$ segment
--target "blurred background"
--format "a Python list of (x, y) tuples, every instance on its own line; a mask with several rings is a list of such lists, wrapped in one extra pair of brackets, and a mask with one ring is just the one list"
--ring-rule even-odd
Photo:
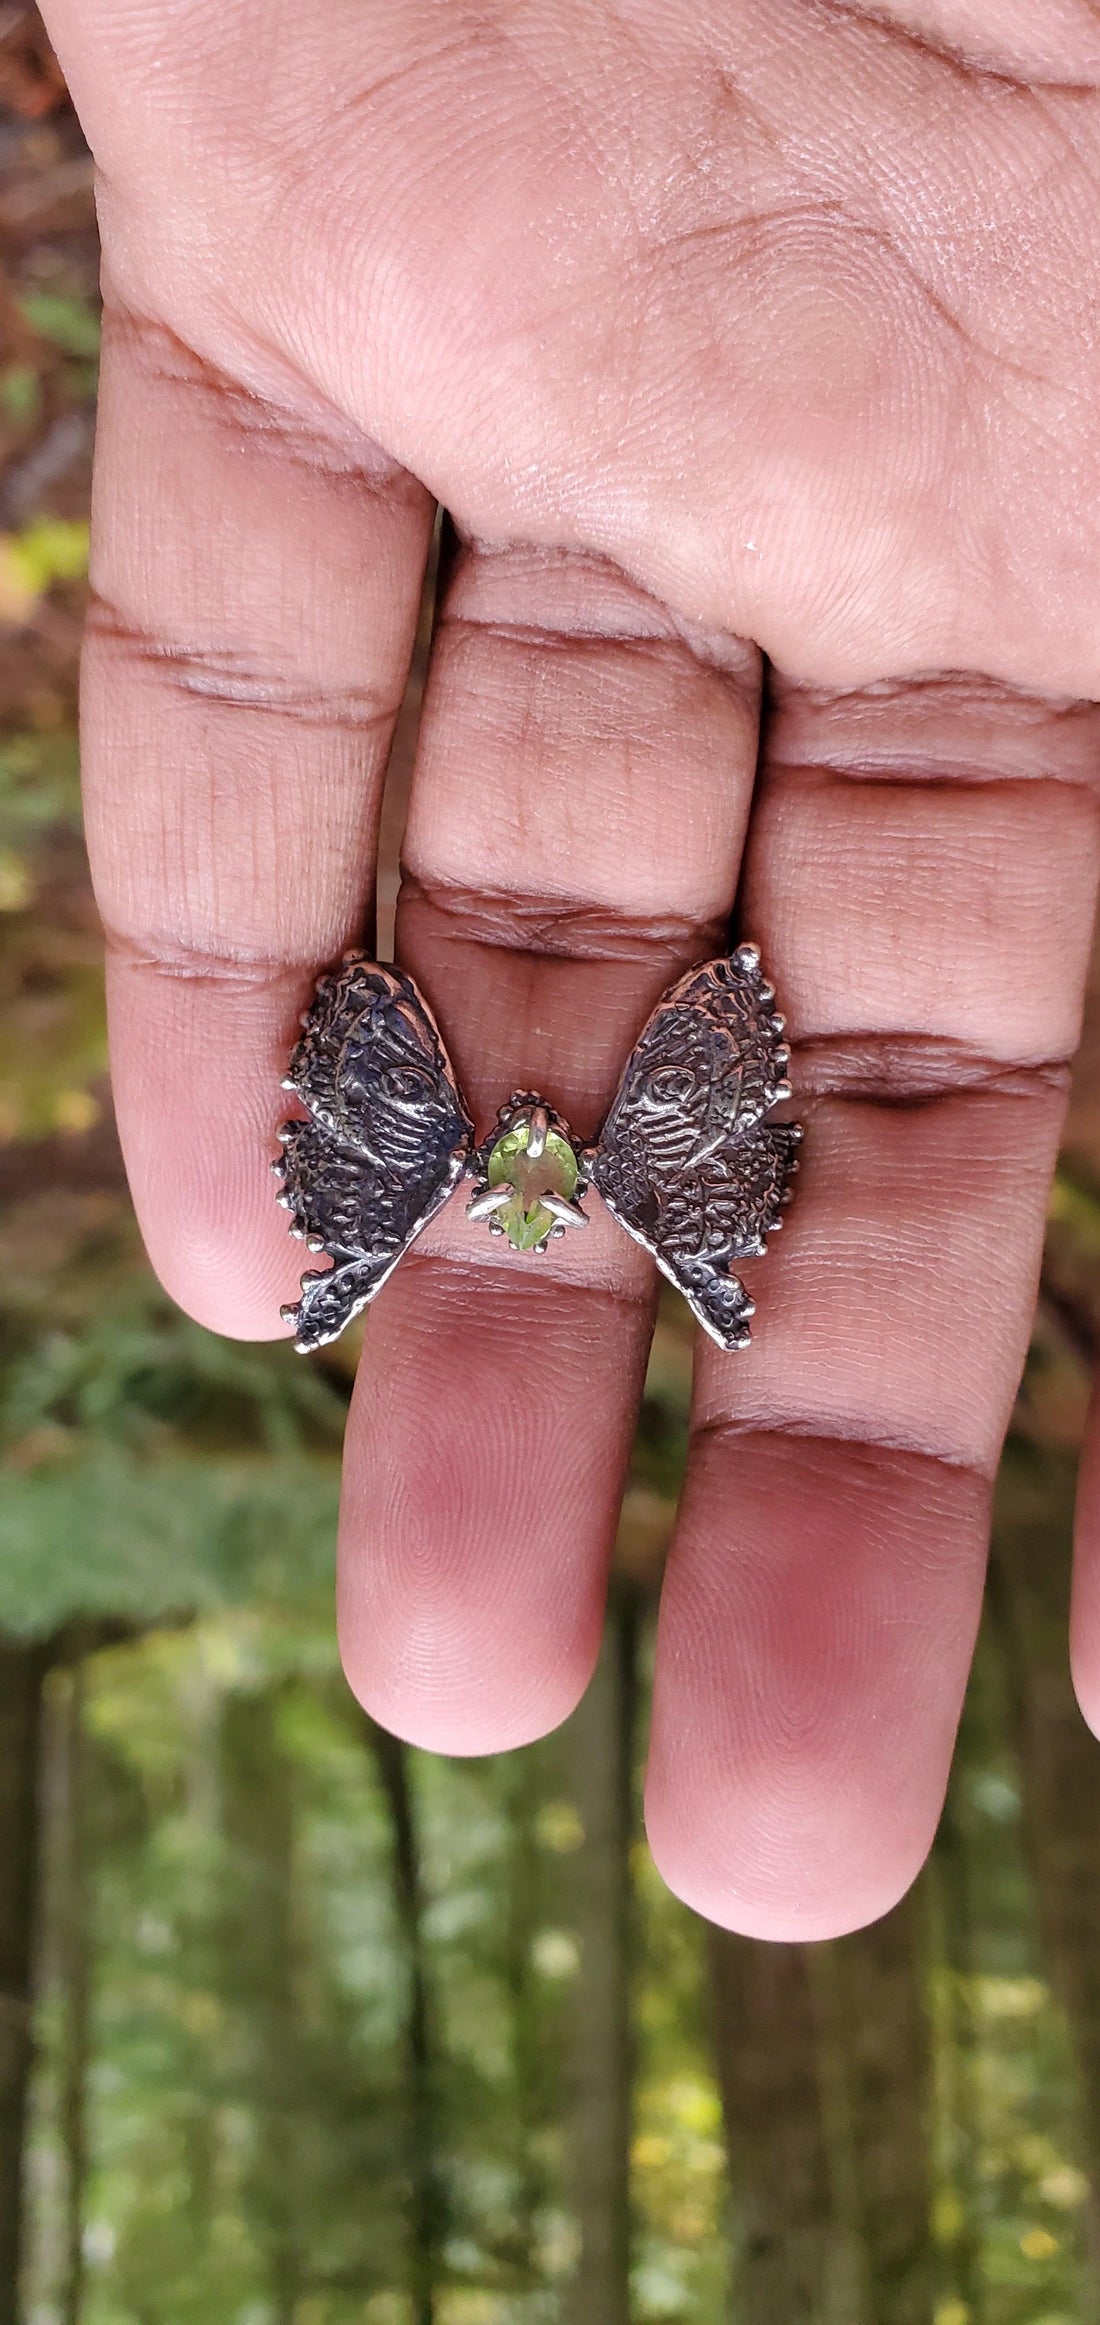
[[(1002, 1478), (988, 1606), (951, 1792), (931, 1864), (906, 1903), (871, 1932), (828, 1946), (766, 1948), (712, 1931), (666, 1895), (648, 1860), (638, 1815), (654, 1606), (685, 1445), (690, 1339), (675, 1301), (662, 1310), (622, 1526), (604, 1657), (585, 1703), (563, 1731), (527, 1753), (466, 1765), (411, 1751), (373, 1728), (348, 1697), (335, 1657), (330, 1585), (340, 1438), (355, 1352), (346, 1342), (319, 1361), (219, 1342), (173, 1312), (148, 1274), (127, 1202), (106, 1092), (99, 944), (79, 833), (75, 715), (98, 333), (90, 161), (33, 9), (0, 0), (0, 1459), (0, 2325), (884, 2325), (1100, 2325), (1100, 1755), (1072, 1705), (1064, 1651), (1073, 1466), (1100, 1329), (1100, 978), (1054, 1204), (1035, 1340)], [(414, 688), (394, 754), (385, 914), (416, 708)]]

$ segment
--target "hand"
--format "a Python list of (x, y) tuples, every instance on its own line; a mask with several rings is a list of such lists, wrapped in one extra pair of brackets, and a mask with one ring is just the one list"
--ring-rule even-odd
[[(220, 1331), (272, 1335), (299, 1268), (268, 1178), (287, 1046), (315, 971), (358, 935), (371, 888), (379, 787), (406, 674), (435, 498), (460, 532), (430, 669), (406, 843), (398, 949), (436, 1006), (463, 1086), (485, 1121), (514, 1084), (540, 1087), (591, 1135), (649, 1004), (684, 964), (719, 949), (735, 892), (789, 1015), (806, 1149), (800, 1196), (765, 1274), (751, 1355), (699, 1350), (693, 1455), (662, 1607), (647, 1813), (658, 1864), (685, 1899), (749, 1933), (811, 1939), (883, 1912), (916, 1873), (937, 1819), (979, 1606), (991, 1482), (1024, 1354), (1097, 890), (1100, 655), (1100, 25), (1088, 0), (753, 0), (235, 0), (54, 0), (46, 11), (101, 169), (107, 317), (85, 701), (89, 839), (107, 931), (117, 1111), (151, 1256), (177, 1299)], [(451, 1209), (387, 1287), (372, 1316), (348, 1431), (339, 1618), (350, 1682), (380, 1719), (427, 1746), (473, 1752), (521, 1743), (564, 1716), (586, 1682), (651, 1322), (653, 1281), (644, 1257), (605, 1221), (534, 1270)], [(1100, 1720), (1100, 1479), (1079, 1601), (1077, 1667), (1086, 1712)]]

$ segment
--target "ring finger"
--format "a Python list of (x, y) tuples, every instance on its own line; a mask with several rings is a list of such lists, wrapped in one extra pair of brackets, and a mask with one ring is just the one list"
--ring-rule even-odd
[(1097, 883), (1096, 712), (1019, 696), (980, 681), (947, 680), (829, 699), (782, 689), (767, 743), (745, 874), (746, 925), (762, 942), (789, 1018), (806, 1146), (801, 1194), (768, 1271), (767, 1298), (752, 1351), (738, 1364), (701, 1350), (693, 1454), (662, 1604), (648, 1797), (650, 1839), (670, 1884), (712, 1918), (768, 1938), (825, 1937), (885, 1912), (919, 1869), (939, 1812), (980, 1604), (990, 1488), (1030, 1331), (1048, 1188), (1077, 1034)]

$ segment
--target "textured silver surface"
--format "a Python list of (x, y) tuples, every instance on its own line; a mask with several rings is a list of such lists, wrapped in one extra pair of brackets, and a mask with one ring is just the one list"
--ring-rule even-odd
[(779, 1226), (801, 1132), (795, 1124), (768, 1124), (763, 1117), (790, 1093), (783, 1029), (755, 947), (745, 944), (730, 957), (691, 971), (660, 1000), (627, 1062), (622, 1081), (597, 1143), (592, 1176), (607, 1206), (626, 1229), (651, 1252), (711, 1336), (727, 1350), (747, 1344), (753, 1304), (733, 1270), (733, 1262), (765, 1252), (767, 1235)]
[[(691, 971), (661, 999), (634, 1048), (595, 1149), (574, 1149), (580, 1168), (575, 1203), (560, 1205), (540, 1250), (569, 1223), (584, 1224), (578, 1200), (591, 1182), (624, 1228), (649, 1250), (711, 1336), (727, 1350), (746, 1345), (753, 1308), (733, 1263), (763, 1253), (788, 1198), (801, 1129), (764, 1119), (790, 1093), (783, 1028), (754, 946), (743, 945), (733, 955)], [(283, 1126), (279, 1199), (291, 1214), (291, 1230), (332, 1261), (332, 1268), (303, 1275), (300, 1302), (284, 1310), (302, 1351), (325, 1344), (371, 1299), (467, 1170), (475, 1181), (474, 1214), (486, 1209), (488, 1159), (494, 1143), (517, 1119), (533, 1112), (573, 1144), (566, 1122), (536, 1094), (516, 1092), (480, 1149), (431, 1013), (408, 977), (352, 953), (320, 980), (285, 1080), (308, 1114)]]
[(284, 1082), (308, 1111), (308, 1120), (288, 1122), (280, 1133), (284, 1153), (272, 1167), (283, 1182), (278, 1198), (291, 1215), (291, 1230), (333, 1261), (332, 1268), (303, 1275), (300, 1302), (282, 1312), (294, 1324), (297, 1348), (306, 1351), (332, 1340), (371, 1299), (462, 1176), (473, 1133), (434, 1019), (409, 977), (353, 953), (319, 982)]

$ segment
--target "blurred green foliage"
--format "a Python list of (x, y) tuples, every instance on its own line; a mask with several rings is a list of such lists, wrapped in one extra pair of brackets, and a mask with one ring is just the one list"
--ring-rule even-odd
[(17, 728), (0, 735), (0, 1136), (36, 1136), (55, 1130), (81, 1131), (97, 1118), (98, 1102), (94, 1092), (107, 1067), (99, 938), (88, 898), (80, 839), (76, 739), (71, 724), (48, 724), (44, 730)]
[(20, 311), (33, 330), (65, 354), (91, 361), (98, 359), (101, 332), (98, 313), (85, 299), (55, 291), (36, 290), (24, 292), (17, 302)]
[(79, 760), (76, 735), (71, 728), (62, 727), (52, 732), (12, 732), (0, 737), (0, 845), (14, 849), (60, 828), (67, 833), (80, 831)]
[[(1100, 2325), (1100, 1773), (1069, 1694), (1064, 1649), (1072, 1459), (1100, 1317), (1100, 1198), (1088, 1157), (1062, 1176), (1053, 1206), (1046, 1295), (1000, 1491), (992, 1587), (944, 1823), (916, 1897), (875, 1930), (826, 1947), (765, 1949), (709, 1931), (665, 1892), (645, 1848), (639, 1806), (656, 1596), (687, 1444), (691, 1354), (680, 1309), (663, 1305), (620, 1531), (608, 1642), (588, 1703), (558, 1735), (520, 1755), (453, 1764), (382, 1737), (347, 1695), (336, 1661), (330, 1596), (347, 1372), (217, 1340), (177, 1314), (149, 1277), (110, 1134), (99, 939), (79, 834), (75, 658), (87, 555), (87, 442), (99, 342), (92, 207), (70, 192), (83, 151), (49, 52), (23, 31), (28, 134), (10, 128), (6, 166), (34, 181), (33, 225), (8, 255), (11, 352), (0, 375), (0, 459), (9, 489), (0, 562), (0, 1659), (10, 1697), (0, 1792), (9, 1981), (0, 2016), (0, 2247), (23, 2156), (23, 2285), (0, 2281), (0, 2325), (709, 2325)], [(27, 2093), (19, 1956), (33, 1945), (34, 2060)], [(25, 1843), (39, 1870), (38, 1911), (10, 1907)], [(593, 2164), (592, 2121), (616, 2127)]]

